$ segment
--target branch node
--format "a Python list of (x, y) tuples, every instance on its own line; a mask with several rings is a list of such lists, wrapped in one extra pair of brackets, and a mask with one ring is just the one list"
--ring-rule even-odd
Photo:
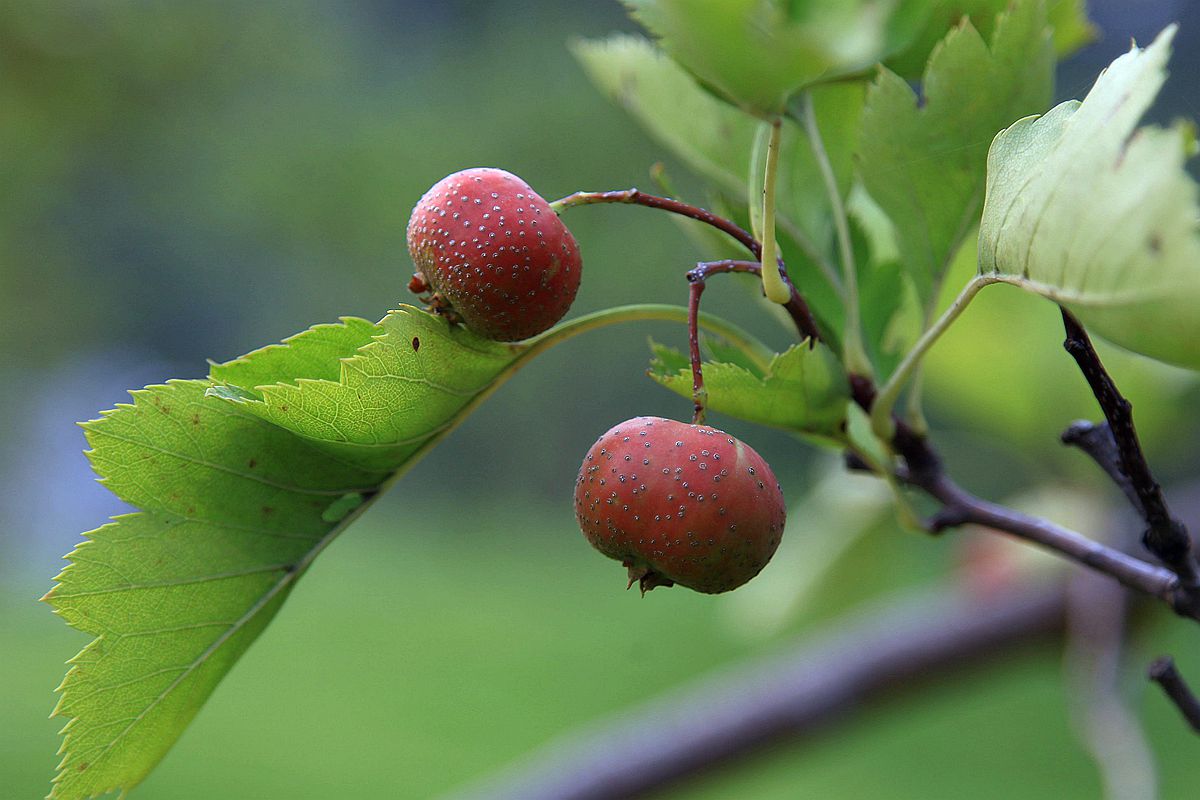
[(926, 523), (926, 527), (930, 534), (938, 535), (951, 528), (955, 528), (971, 522), (970, 514), (962, 507), (954, 505), (947, 505), (931, 516)]

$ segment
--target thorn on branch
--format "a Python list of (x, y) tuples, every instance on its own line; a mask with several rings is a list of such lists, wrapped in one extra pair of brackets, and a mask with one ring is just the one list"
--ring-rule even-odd
[(1194, 732), (1200, 734), (1200, 701), (1191, 690), (1179, 672), (1171, 656), (1161, 656), (1153, 661), (1148, 669), (1148, 677), (1161, 686), (1168, 699), (1175, 705)]
[(1107, 422), (1097, 424), (1086, 420), (1080, 420), (1071, 424), (1061, 435), (1061, 440), (1064, 444), (1076, 447), (1092, 458), (1121, 490), (1139, 515), (1144, 516), (1144, 511), (1139, 497), (1129, 478), (1122, 470), (1120, 464), (1120, 453)]

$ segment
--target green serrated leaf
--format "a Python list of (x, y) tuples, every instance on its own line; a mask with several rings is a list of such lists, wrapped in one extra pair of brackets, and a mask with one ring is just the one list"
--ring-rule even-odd
[[(266, 626), (312, 561), (367, 505), (530, 357), (576, 334), (616, 322), (643, 319), (686, 321), (686, 308), (646, 305), (610, 309), (574, 319), (521, 344), (494, 344), (415, 308), (401, 308), (376, 325), (355, 318), (320, 326), (226, 364), (213, 364), (211, 381), (177, 381), (132, 392), (133, 400), (84, 425), (92, 463), (105, 486), (140, 510), (89, 533), (44, 599), (70, 624), (96, 637), (71, 663), (55, 714), (72, 718), (64, 728), (63, 756), (51, 798), (78, 800), (136, 786), (165, 755), (229, 669)], [(766, 348), (732, 325), (702, 313), (700, 323), (766, 364)]]
[(933, 0), (700, 0), (625, 0), (637, 20), (658, 37), (663, 48), (684, 68), (723, 98), (753, 115), (769, 119), (782, 113), (792, 95), (810, 85), (862, 71), (885, 56), (908, 46), (924, 25)]
[(72, 625), (98, 637), (71, 661), (55, 714), (73, 718), (64, 730), (63, 757), (51, 797), (85, 798), (138, 784), (169, 749), (220, 679), (276, 612), (306, 564), (327, 543), (332, 527), (320, 517), (325, 506), (349, 490), (378, 484), (383, 476), (348, 465), (330, 465), (325, 455), (282, 430), (229, 404), (204, 395), (208, 382), (187, 380), (133, 392), (134, 400), (85, 425), (92, 463), (107, 487), (141, 509), (95, 531), (73, 553), (46, 600)]
[(979, 274), (1026, 288), (1069, 307), (1091, 330), (1126, 348), (1171, 363), (1200, 369), (1200, 215), (1196, 184), (1185, 171), (1185, 162), (1195, 150), (1191, 127), (1180, 124), (1168, 129), (1136, 126), (1163, 84), (1175, 26), (1165, 29), (1147, 49), (1134, 48), (1114, 61), (1100, 77), (1084, 101), (1062, 103), (1043, 116), (1022, 119), (998, 134), (989, 152), (987, 190), (979, 241)]
[(933, 299), (956, 250), (978, 222), (984, 194), (988, 144), (996, 131), (1013, 120), (1044, 107), (1052, 96), (1054, 57), (1041, 0), (1019, 0), (999, 19), (989, 47), (968, 20), (953, 30), (933, 51), (924, 75), (920, 97), (896, 74), (883, 68), (868, 93), (859, 153), (861, 173), (866, 189), (894, 222), (902, 262), (925, 305)]
[(286, 339), (280, 344), (268, 345), (232, 361), (211, 365), (210, 376), (212, 380), (244, 389), (251, 397), (258, 397), (256, 387), (281, 381), (302, 378), (337, 380), (339, 376), (339, 359), (351, 356), (382, 333), (379, 326), (361, 318), (343, 317), (339, 323), (320, 324)]
[[(93, 465), (108, 489), (141, 509), (87, 535), (46, 599), (70, 624), (98, 637), (72, 662), (56, 713), (73, 718), (65, 730), (62, 765), (51, 796), (64, 799), (89, 797), (137, 785), (169, 749), (226, 672), (271, 619), (300, 575), (353, 514), (428, 443), (446, 433), (472, 404), (489, 391), (529, 346), (493, 345), (415, 309), (394, 312), (378, 326), (356, 319), (319, 327), (211, 370), (224, 384), (188, 380), (132, 392), (134, 400), (85, 425)], [(325, 431), (341, 432), (336, 454)]]
[[(808, 434), (838, 438), (845, 418), (848, 395), (847, 379), (836, 357), (823, 345), (811, 349), (806, 341), (774, 356), (764, 373), (758, 374), (740, 365), (726, 362), (707, 362), (702, 365), (709, 409), (753, 422)], [(692, 379), (689, 359), (681, 353), (665, 346), (652, 344), (654, 357), (647, 374), (654, 380), (677, 394), (690, 399), (692, 395)]]
[[(718, 362), (730, 363), (741, 367), (759, 377), (763, 376), (764, 372), (760, 364), (750, 357), (740, 348), (718, 337), (710, 337), (701, 335), (701, 352), (705, 352), (710, 360)], [(685, 360), (685, 366), (690, 370), (690, 364)]]
[[(379, 335), (341, 362), (337, 379), (303, 377), (258, 388), (262, 400), (243, 405), (249, 411), (300, 436), (341, 459), (373, 469), (392, 470), (452, 426), (459, 412), (476, 401), (527, 346), (492, 342), (417, 309), (405, 307), (390, 313), (379, 325)], [(219, 373), (228, 381), (230, 376), (222, 369)]]
[[(1011, 5), (1011, 0), (937, 0), (924, 28), (904, 51), (886, 60), (887, 67), (907, 79), (919, 79), (925, 68), (930, 55), (949, 30), (959, 25), (965, 16), (985, 40), (992, 36), (997, 17)], [(1084, 0), (1048, 0), (1046, 4), (1047, 18), (1053, 32), (1054, 49), (1059, 59), (1069, 55), (1096, 37), (1096, 29), (1087, 18)]]

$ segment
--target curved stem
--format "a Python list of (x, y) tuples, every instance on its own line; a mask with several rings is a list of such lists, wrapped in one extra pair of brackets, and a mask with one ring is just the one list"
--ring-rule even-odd
[(761, 256), (761, 245), (751, 234), (729, 220), (699, 207), (673, 199), (647, 194), (635, 188), (631, 189), (601, 192), (580, 191), (554, 201), (549, 204), (557, 213), (576, 206), (611, 203), (638, 205), (664, 210), (702, 222), (725, 233), (748, 249), (756, 258)]
[[(727, 234), (743, 245), (756, 258), (761, 260), (762, 246), (752, 235), (734, 223), (709, 211), (680, 201), (648, 194), (633, 188), (627, 190), (600, 192), (578, 192), (552, 202), (550, 206), (557, 212), (576, 206), (610, 203), (639, 205), (663, 210), (703, 222)], [(777, 258), (780, 276), (789, 290), (789, 297), (785, 306), (800, 335), (815, 342), (823, 339), (806, 301), (791, 282), (782, 259)]]
[(762, 223), (763, 227), (762, 248), (760, 260), (764, 267), (762, 271), (762, 281), (764, 294), (772, 302), (782, 305), (789, 303), (791, 293), (779, 274), (779, 270), (765, 267), (775, 264), (778, 258), (778, 250), (775, 237), (776, 217), (775, 200), (782, 126), (782, 120), (777, 118), (771, 122), (769, 139), (767, 145), (765, 167), (762, 192)]
[(881, 439), (890, 440), (894, 427), (892, 412), (900, 392), (927, 352), (932, 346), (966, 308), (974, 297), (984, 286), (997, 282), (993, 277), (976, 275), (964, 288), (938, 320), (923, 334), (882, 387), (877, 391), (870, 410), (873, 430)]
[(689, 355), (693, 381), (693, 390), (692, 395), (694, 406), (693, 424), (700, 424), (704, 422), (706, 414), (707, 392), (704, 386), (699, 340), (698, 325), (700, 300), (706, 285), (708, 275), (732, 272), (741, 272), (761, 275), (760, 265), (755, 262), (732, 260), (723, 260), (714, 262), (701, 262), (686, 274), (689, 285), (688, 325)]
[[(513, 363), (518, 364), (541, 353), (553, 346), (585, 332), (624, 322), (657, 320), (675, 322), (686, 324), (688, 320), (688, 308), (665, 304), (633, 304), (610, 308), (584, 315), (561, 323), (519, 346), (526, 348)], [(699, 313), (698, 326), (725, 339), (735, 346), (757, 366), (766, 371), (774, 354), (767, 346), (750, 334), (732, 323), (711, 314)]]
[(848, 218), (834, 172), (817, 123), (811, 93), (806, 92), (803, 97), (802, 122), (814, 156), (822, 176), (832, 211), (843, 271), (846, 324), (843, 336), (844, 360), (847, 370), (853, 374), (868, 376), (872, 374), (872, 367), (864, 348), (862, 335), (857, 282), (857, 269), (849, 229)]

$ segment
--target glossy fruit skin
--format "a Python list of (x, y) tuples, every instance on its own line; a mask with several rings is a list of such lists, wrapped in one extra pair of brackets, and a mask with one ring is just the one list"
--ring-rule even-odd
[(760, 572), (776, 551), (785, 525), (786, 509), (782, 491), (767, 463), (749, 446), (712, 426), (688, 424), (658, 417), (636, 417), (614, 427), (601, 436), (586, 454), (575, 487), (576, 517), (587, 540), (603, 554), (619, 561), (628, 569), (629, 585), (638, 580), (643, 592), (661, 585), (679, 584), (703, 593), (717, 594), (739, 587)]
[(495, 341), (520, 341), (548, 329), (567, 313), (580, 284), (582, 263), (577, 242), (546, 201), (517, 176), (496, 168), (472, 168), (449, 175), (431, 187), (415, 206), (406, 229), (409, 250), (418, 272), (435, 294), (434, 307), (451, 310), (470, 330)]

